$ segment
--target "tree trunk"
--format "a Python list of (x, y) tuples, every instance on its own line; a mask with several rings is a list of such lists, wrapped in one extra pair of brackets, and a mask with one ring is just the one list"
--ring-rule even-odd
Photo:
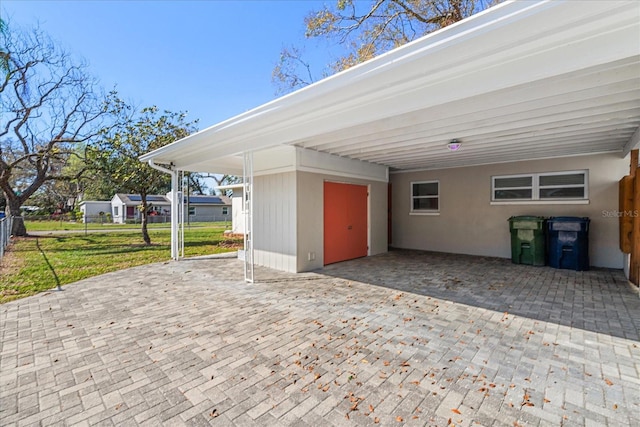
[(142, 231), (143, 239), (146, 245), (151, 245), (151, 240), (149, 235), (147, 226), (148, 220), (148, 216), (147, 212), (148, 208), (148, 205), (146, 201), (146, 195), (142, 194), (141, 197), (142, 201), (141, 220), (141, 227)]
[(21, 203), (18, 198), (7, 198), (7, 204), (8, 210), (7, 214), (9, 217), (13, 217), (12, 232), (12, 236), (27, 236), (27, 233), (23, 218), (20, 211)]

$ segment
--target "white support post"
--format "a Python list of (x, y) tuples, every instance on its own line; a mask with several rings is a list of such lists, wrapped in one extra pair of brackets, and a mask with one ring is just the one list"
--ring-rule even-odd
[[(173, 168), (173, 164), (168, 168), (155, 164), (153, 160), (148, 161), (149, 166), (155, 169), (168, 174), (171, 176), (171, 249), (171, 258), (177, 260), (184, 256), (183, 235), (180, 234), (179, 226), (181, 219), (179, 212), (180, 206), (179, 200), (182, 199), (178, 191), (179, 187), (179, 181), (180, 173)], [(124, 204), (122, 207), (123, 216), (126, 220), (126, 210)], [(182, 247), (182, 253), (180, 250)]]
[(171, 204), (171, 259), (178, 260), (180, 256), (179, 251), (179, 213), (179, 175), (177, 171), (172, 171), (171, 178), (171, 193), (172, 197)]
[(249, 283), (254, 283), (254, 252), (253, 229), (253, 152), (243, 152), (243, 176), (244, 190), (243, 194), (244, 200), (243, 206), (244, 208), (245, 230), (244, 245), (245, 261), (245, 281)]

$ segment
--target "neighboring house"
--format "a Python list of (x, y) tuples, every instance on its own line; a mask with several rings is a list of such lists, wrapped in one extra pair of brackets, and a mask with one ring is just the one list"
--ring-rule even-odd
[[(188, 212), (188, 222), (195, 222), (231, 221), (232, 217), (232, 203), (230, 198), (226, 196), (192, 196), (184, 200), (185, 217), (185, 221), (187, 221), (186, 213)], [(170, 202), (170, 194), (168, 194), (168, 199)]]
[[(183, 222), (200, 222), (229, 221), (232, 217), (232, 211), (231, 200), (226, 196), (200, 196), (192, 195), (188, 199), (184, 198), (184, 211)], [(119, 193), (114, 196), (111, 202), (112, 215), (115, 223), (124, 223), (128, 221), (140, 222), (141, 218), (140, 212), (138, 208), (141, 204), (141, 196), (136, 194), (123, 194)], [(151, 195), (147, 196), (147, 200), (150, 205), (149, 214), (149, 222), (171, 222), (171, 192), (166, 195)]]
[(81, 201), (79, 204), (79, 209), (82, 213), (83, 217), (82, 221), (86, 223), (99, 222), (111, 222), (111, 218), (108, 217), (107, 214), (111, 214), (111, 202), (107, 201)]
[[(113, 218), (113, 222), (122, 224), (128, 222), (140, 222), (141, 218), (141, 214), (139, 208), (142, 202), (140, 194), (127, 194), (119, 193), (114, 195), (111, 201), (111, 207)], [(163, 195), (147, 195), (147, 201), (150, 206), (150, 222), (170, 222), (171, 203), (170, 199)], [(156, 217), (157, 219), (151, 218)]]
[[(248, 187), (250, 239), (253, 251), (247, 262), (292, 272), (313, 270), (333, 262), (385, 252), (390, 247), (503, 257), (511, 256), (508, 218), (514, 215), (575, 216), (592, 218), (589, 239), (592, 266), (626, 269), (630, 259), (619, 249), (618, 181), (629, 172), (629, 152), (640, 145), (640, 2), (557, 1), (543, 2), (505, 2), (385, 54), (142, 156), (151, 166), (166, 165), (176, 188), (180, 171), (243, 174)], [(173, 226), (172, 257), (179, 258), (178, 231)]]
[(234, 234), (244, 234), (245, 226), (245, 217), (243, 203), (243, 192), (244, 184), (240, 183), (238, 184), (232, 184), (218, 187), (219, 190), (232, 190), (232, 194), (230, 198), (232, 209), (232, 227), (231, 232)]

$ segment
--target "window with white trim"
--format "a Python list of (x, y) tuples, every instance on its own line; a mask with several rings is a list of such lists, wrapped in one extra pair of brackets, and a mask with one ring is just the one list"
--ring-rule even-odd
[(439, 212), (439, 181), (423, 181), (421, 182), (411, 182), (411, 213), (432, 213)]
[(228, 215), (228, 207), (222, 207), (222, 215)]
[(193, 216), (197, 215), (196, 214), (196, 208), (192, 206), (189, 206), (188, 213), (188, 215)]
[(492, 201), (543, 201), (566, 200), (586, 200), (588, 196), (588, 172), (584, 171), (571, 171), (514, 175), (496, 176), (492, 177)]

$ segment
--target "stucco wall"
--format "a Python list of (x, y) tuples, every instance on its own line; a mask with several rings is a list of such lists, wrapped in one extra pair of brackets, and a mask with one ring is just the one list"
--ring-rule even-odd
[[(628, 173), (629, 161), (615, 154), (605, 154), (567, 158), (551, 159), (429, 171), (391, 174), (392, 192), (392, 247), (510, 258), (510, 234), (507, 218), (516, 215), (567, 216), (590, 217), (591, 221), (589, 237), (591, 266), (623, 268), (623, 254), (619, 251), (618, 232), (618, 218), (608, 213), (618, 210), (618, 180)], [(589, 170), (589, 204), (555, 205), (491, 205), (491, 176), (496, 175), (520, 174), (576, 170)], [(409, 215), (411, 194), (410, 182), (425, 180), (440, 180), (440, 216), (421, 216)]]
[(324, 181), (329, 181), (363, 185), (367, 185), (369, 189), (369, 256), (387, 251), (387, 183), (354, 178), (341, 177), (333, 175), (305, 172), (297, 172), (298, 221), (297, 228), (297, 272), (307, 271), (323, 267), (324, 233), (323, 227)]

